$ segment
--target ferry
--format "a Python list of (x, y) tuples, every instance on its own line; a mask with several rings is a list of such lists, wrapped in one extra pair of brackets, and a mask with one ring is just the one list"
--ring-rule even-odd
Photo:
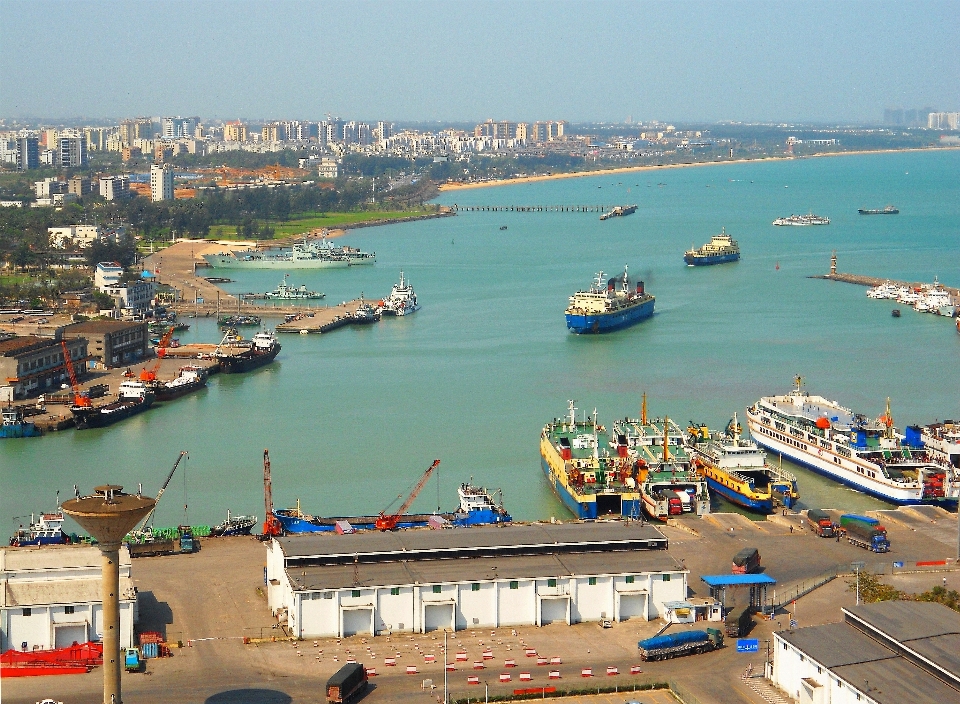
[(315, 300), (324, 298), (326, 294), (319, 292), (311, 291), (303, 284), (298, 287), (292, 287), (287, 284), (287, 280), (289, 275), (285, 274), (282, 281), (277, 288), (264, 294), (264, 298), (276, 300)]
[(892, 205), (888, 205), (881, 209), (858, 209), (858, 213), (862, 215), (892, 215), (899, 214), (899, 209)]
[(784, 395), (764, 397), (747, 409), (747, 423), (752, 436), (759, 445), (841, 483), (885, 501), (900, 505), (925, 504), (956, 505), (960, 496), (960, 476), (955, 468), (937, 464), (923, 447), (921, 432), (908, 427), (905, 436), (898, 435), (894, 427), (888, 399), (886, 412), (874, 421), (824, 397), (811, 395), (802, 390), (802, 378), (796, 377), (796, 388)]
[[(503, 508), (501, 492), (499, 502), (495, 501), (492, 494), (485, 488), (475, 485), (471, 482), (458, 486), (459, 506), (457, 510), (449, 513), (426, 514), (404, 514), (396, 524), (396, 528), (411, 528), (426, 527), (431, 524), (431, 520), (441, 519), (456, 527), (497, 524), (511, 522), (513, 517)], [(376, 516), (330, 517), (324, 518), (302, 513), (298, 500), (296, 508), (274, 510), (274, 515), (286, 534), (333, 532), (337, 531), (339, 525), (349, 524), (349, 530), (376, 530)]]
[(569, 298), (569, 305), (565, 312), (567, 328), (578, 334), (611, 332), (630, 326), (652, 316), (654, 312), (655, 297), (645, 292), (643, 281), (638, 281), (635, 290), (631, 288), (626, 265), (623, 275), (615, 277), (604, 283), (604, 272), (599, 272), (592, 286), (586, 291), (579, 291)]
[(772, 224), (776, 226), (802, 226), (829, 225), (831, 220), (827, 217), (810, 214), (804, 215), (792, 215), (775, 219)]
[(799, 499), (796, 477), (791, 472), (767, 464), (765, 455), (753, 441), (742, 438), (740, 424), (735, 414), (723, 433), (711, 433), (706, 426), (692, 426), (689, 430), (694, 453), (693, 465), (697, 472), (707, 480), (709, 490), (735, 504), (752, 511), (769, 514), (781, 507), (792, 508)]
[(9, 544), (14, 547), (50, 545), (70, 543), (70, 539), (62, 530), (64, 514), (60, 511), (53, 513), (41, 513), (38, 521), (32, 513), (29, 528), (20, 527), (11, 538)]
[(941, 422), (934, 423), (920, 428), (920, 436), (925, 448), (929, 451), (934, 460), (942, 464), (949, 464), (956, 471), (960, 470), (960, 422), (948, 420)]
[(142, 412), (150, 408), (155, 399), (155, 393), (141, 381), (137, 380), (125, 380), (119, 386), (117, 400), (100, 407), (94, 407), (90, 405), (72, 405), (70, 409), (73, 415), (76, 426), (79, 430), (105, 426)]
[(25, 420), (23, 408), (15, 407), (9, 404), (0, 411), (2, 414), (2, 423), (0, 423), (0, 439), (36, 437), (41, 435), (40, 429), (32, 422)]
[(741, 257), (738, 243), (725, 233), (724, 227), (720, 234), (712, 236), (711, 241), (698, 249), (692, 245), (690, 250), (685, 252), (684, 259), (688, 266), (699, 266), (719, 264), (738, 261)]
[(603, 221), (613, 217), (620, 217), (629, 215), (635, 213), (637, 209), (638, 205), (627, 205), (623, 206), (617, 206), (607, 212), (602, 214), (599, 219)]
[(394, 284), (390, 294), (385, 300), (381, 301), (378, 307), (382, 313), (386, 315), (403, 316), (413, 313), (420, 309), (413, 287), (404, 278), (403, 272), (401, 269), (399, 283)]
[[(216, 349), (215, 356), (223, 373), (238, 373), (245, 372), (264, 365), (272, 361), (278, 354), (281, 347), (275, 335), (269, 332), (259, 332), (248, 342), (231, 330), (226, 333), (223, 339)], [(231, 349), (224, 350), (225, 345)]]
[(596, 409), (592, 416), (577, 419), (575, 401), (569, 401), (567, 418), (556, 418), (543, 427), (540, 443), (541, 466), (549, 483), (562, 503), (579, 519), (593, 519), (608, 516), (642, 519), (644, 515), (661, 520), (686, 513), (701, 515), (709, 511), (709, 498), (705, 482), (691, 473), (689, 457), (685, 452), (683, 431), (669, 420), (647, 422), (644, 413), (640, 421), (617, 420), (612, 436), (599, 422)]

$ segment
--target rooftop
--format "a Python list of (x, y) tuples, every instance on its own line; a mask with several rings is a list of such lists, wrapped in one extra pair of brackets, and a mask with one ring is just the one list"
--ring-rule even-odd
[(15, 337), (6, 340), (0, 341), (0, 356), (14, 356), (52, 345), (59, 345), (59, 342), (51, 338), (45, 338), (29, 335), (30, 336)]
[(710, 575), (702, 576), (701, 580), (711, 587), (733, 586), (754, 585), (771, 585), (776, 584), (776, 580), (769, 576), (764, 574), (732, 574), (728, 575)]
[(145, 326), (146, 322), (140, 321), (98, 320), (93, 320), (71, 324), (64, 331), (69, 334), (78, 333), (107, 333)]
[[(43, 546), (29, 546), (13, 548), (0, 548), (0, 578), (6, 577), (5, 573), (16, 572), (20, 573), (29, 571), (94, 568), (99, 572), (101, 568), (101, 554), (99, 548), (86, 545), (47, 545)], [(122, 549), (120, 553), (120, 567), (131, 565), (129, 550)]]

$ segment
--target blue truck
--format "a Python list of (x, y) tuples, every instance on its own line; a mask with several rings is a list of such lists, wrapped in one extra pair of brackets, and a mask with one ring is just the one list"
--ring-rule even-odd
[(711, 628), (704, 630), (687, 631), (653, 637), (637, 642), (641, 660), (647, 661), (668, 659), (685, 655), (707, 652), (723, 646), (723, 635), (721, 631)]
[(845, 532), (846, 538), (850, 544), (878, 553), (884, 553), (889, 552), (891, 544), (887, 537), (886, 530), (877, 519), (853, 514), (844, 514), (841, 518), (841, 527)]

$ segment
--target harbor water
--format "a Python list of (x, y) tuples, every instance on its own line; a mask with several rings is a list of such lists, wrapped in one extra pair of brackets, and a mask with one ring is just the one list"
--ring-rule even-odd
[[(369, 514), (397, 505), (435, 458), (441, 459), (439, 485), (432, 479), (411, 510), (453, 509), (457, 484), (469, 479), (502, 490), (506, 507), (517, 519), (567, 518), (539, 468), (538, 437), (543, 423), (565, 413), (568, 398), (609, 427), (617, 416), (637, 416), (644, 391), (651, 415), (721, 427), (761, 396), (788, 391), (798, 373), (810, 390), (876, 418), (890, 396), (897, 426), (960, 417), (960, 337), (950, 321), (886, 301), (869, 300), (861, 286), (806, 278), (827, 272), (833, 249), (841, 271), (960, 286), (960, 151), (939, 151), (736, 164), (596, 176), (444, 193), (440, 204), (532, 205), (638, 203), (636, 214), (600, 222), (596, 213), (471, 212), (448, 218), (358, 230), (341, 242), (377, 252), (377, 265), (318, 271), (290, 271), (289, 284), (327, 293), (324, 303), (385, 296), (403, 268), (423, 307), (414, 315), (318, 336), (288, 335), (276, 362), (248, 374), (214, 376), (206, 389), (104, 429), (55, 433), (36, 439), (0, 442), (0, 519), (9, 533), (32, 512), (52, 509), (58, 489), (62, 499), (107, 482), (155, 494), (181, 449), (190, 451), (157, 510), (156, 525), (214, 524), (230, 511), (263, 516), (262, 451), (270, 448), (275, 503), (322, 515)], [(588, 285), (599, 270), (618, 275), (626, 264), (656, 297), (655, 317), (629, 329), (603, 336), (574, 336), (565, 329), (563, 312), (570, 294)], [(864, 510), (885, 505), (784, 462), (798, 474), (802, 505)], [(686, 267), (682, 253), (709, 240), (722, 227), (740, 243), (742, 261), (713, 267)], [(230, 270), (229, 292), (271, 291), (282, 277), (276, 272)], [(812, 212), (832, 218), (828, 227), (773, 227), (775, 217)], [(178, 335), (183, 342), (219, 340), (215, 319), (184, 320), (193, 327)], [(857, 208), (899, 206), (897, 216), (863, 217)], [(905, 308), (901, 319), (891, 317), (892, 307)]]

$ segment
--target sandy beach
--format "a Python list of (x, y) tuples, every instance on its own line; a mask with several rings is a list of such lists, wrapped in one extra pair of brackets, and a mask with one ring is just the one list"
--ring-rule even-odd
[(814, 158), (874, 154), (905, 153), (923, 151), (941, 151), (958, 150), (960, 147), (928, 147), (917, 149), (861, 150), (838, 152), (827, 152), (801, 156), (770, 156), (753, 159), (730, 159), (721, 161), (638, 166), (570, 172), (546, 175), (529, 176), (470, 183), (451, 183), (439, 185), (438, 190), (442, 192), (510, 185), (542, 181), (595, 176), (600, 176), (649, 171), (748, 163)]

